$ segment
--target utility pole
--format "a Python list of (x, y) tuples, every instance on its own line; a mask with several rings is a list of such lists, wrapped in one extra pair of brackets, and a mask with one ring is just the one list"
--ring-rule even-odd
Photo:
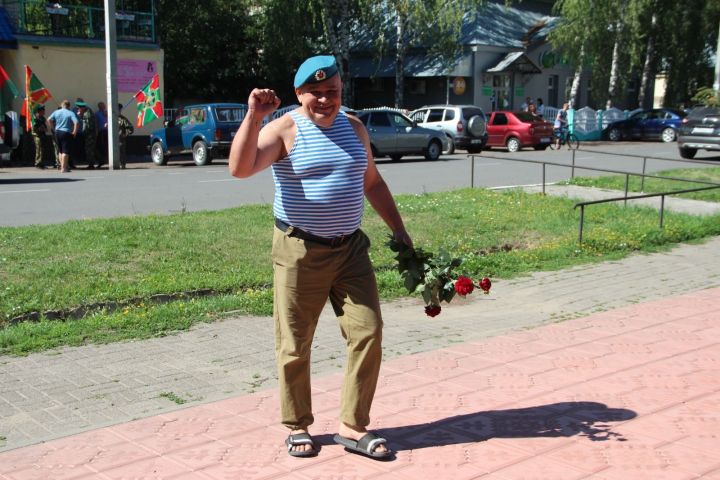
[(715, 91), (716, 97), (719, 104), (720, 104), (720, 22), (719, 24), (718, 35), (718, 39), (716, 51), (715, 68), (715, 77), (713, 87)]
[(105, 22), (106, 64), (107, 111), (108, 129), (108, 169), (112, 170), (119, 167), (119, 147), (118, 104), (116, 67), (117, 63), (116, 26), (116, 17), (115, 0), (104, 0)]

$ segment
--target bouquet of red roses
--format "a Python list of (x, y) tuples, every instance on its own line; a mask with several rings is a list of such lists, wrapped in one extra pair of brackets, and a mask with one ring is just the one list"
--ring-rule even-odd
[(391, 235), (387, 245), (397, 254), (398, 270), (403, 278), (405, 287), (410, 293), (421, 292), (426, 305), (425, 310), (426, 315), (433, 317), (441, 312), (441, 301), (449, 303), (456, 294), (463, 296), (473, 292), (476, 286), (488, 295), (491, 286), (491, 280), (485, 276), (477, 285), (469, 277), (462, 275), (455, 276), (453, 271), (462, 264), (462, 259), (452, 257), (445, 249), (440, 249), (437, 256), (419, 248), (413, 249), (403, 243), (396, 242)]

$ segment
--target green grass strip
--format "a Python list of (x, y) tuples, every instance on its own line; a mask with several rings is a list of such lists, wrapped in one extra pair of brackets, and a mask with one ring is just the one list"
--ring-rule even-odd
[[(640, 193), (641, 189), (645, 193), (655, 193), (704, 187), (708, 186), (697, 183), (650, 178), (646, 178), (643, 186), (640, 176), (630, 176), (628, 187), (630, 192)], [(695, 168), (664, 170), (653, 175), (661, 176), (720, 183), (720, 167), (710, 167), (706, 168)], [(625, 175), (592, 178), (588, 177), (577, 177), (565, 183), (568, 184), (589, 187), (612, 189), (624, 191), (625, 187)], [(720, 202), (720, 188), (711, 190), (677, 195), (678, 197), (705, 201)]]
[[(63, 346), (157, 337), (221, 318), (229, 312), (268, 315), (272, 313), (272, 267), (271, 263), (272, 215), (270, 206), (245, 206), (219, 211), (76, 221), (55, 225), (9, 228), (0, 228), (0, 354), (22, 354)], [(571, 200), (512, 191), (503, 193), (479, 189), (466, 189), (449, 192), (395, 197), (415, 244), (431, 252), (441, 247), (467, 260), (457, 271), (472, 277), (510, 278), (536, 271), (557, 269), (585, 263), (620, 258), (634, 251), (654, 251), (681, 242), (720, 234), (720, 216), (698, 217), (666, 212), (664, 229), (658, 229), (658, 212), (651, 208), (598, 205), (587, 210), (583, 246), (577, 244), (578, 215)], [(362, 226), (372, 241), (370, 254), (376, 270), (381, 296), (386, 300), (406, 295), (394, 263), (392, 251), (385, 246), (387, 227), (369, 207)], [(10, 320), (24, 313), (69, 309), (106, 302), (126, 302), (136, 299), (118, 309), (98, 309), (77, 320), (46, 320), (10, 324)], [(220, 294), (204, 297), (181, 299), (158, 305), (150, 300), (153, 295), (193, 291), (206, 288)]]

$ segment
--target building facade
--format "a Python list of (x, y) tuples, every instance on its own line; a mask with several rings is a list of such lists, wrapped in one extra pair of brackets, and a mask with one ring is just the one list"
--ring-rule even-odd
[[(548, 14), (552, 2), (522, 2), (513, 7), (502, 1), (489, 1), (479, 11), (466, 15), (458, 42), (462, 52), (448, 67), (421, 49), (411, 51), (405, 56), (404, 103), (401, 107), (411, 110), (427, 104), (474, 104), (488, 111), (503, 109), (519, 109), (528, 96), (534, 100), (541, 97), (546, 106), (560, 106), (568, 99), (575, 72), (551, 46), (546, 38), (558, 19)], [(369, 48), (361, 44), (351, 53), (350, 72), (353, 79), (353, 95), (355, 108), (394, 105), (395, 75), (394, 57), (390, 55), (377, 60)], [(589, 97), (589, 77), (583, 74), (575, 106), (587, 106)]]
[[(74, 103), (76, 98), (81, 98), (96, 111), (98, 102), (107, 102), (107, 92), (104, 13), (101, 2), (84, 2), (81, 6), (34, 0), (0, 0), (0, 62), (22, 95), (18, 98), (0, 98), (5, 110), (21, 111), (25, 87), (25, 65), (29, 66), (37, 77), (53, 96), (46, 105), (48, 113), (58, 107), (62, 100), (67, 99)], [(160, 76), (160, 86), (164, 85), (163, 76), (164, 56), (156, 34), (156, 13), (153, 0), (148, 0), (143, 11), (117, 9), (116, 13), (118, 102), (126, 104), (157, 72)], [(135, 130), (137, 140), (128, 142), (130, 147), (159, 125), (152, 124)], [(135, 103), (131, 102), (124, 113), (132, 121), (135, 117)]]

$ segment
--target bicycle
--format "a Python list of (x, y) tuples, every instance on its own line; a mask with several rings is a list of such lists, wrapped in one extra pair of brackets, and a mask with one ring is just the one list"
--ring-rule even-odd
[[(579, 140), (575, 134), (569, 132), (569, 130), (559, 129), (555, 129), (554, 132), (552, 141), (550, 145), (550, 149), (556, 150), (560, 149), (563, 145), (567, 144), (568, 148), (572, 150), (579, 148), (580, 143)], [(555, 141), (559, 138), (559, 142)]]

